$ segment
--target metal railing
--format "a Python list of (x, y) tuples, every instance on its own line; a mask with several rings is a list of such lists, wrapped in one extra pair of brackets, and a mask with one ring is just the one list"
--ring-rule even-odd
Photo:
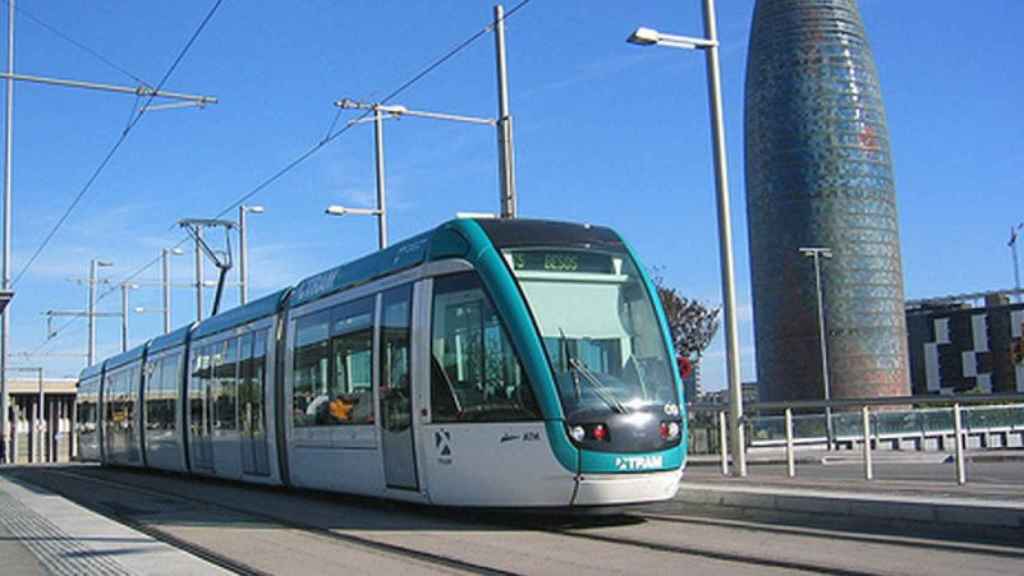
[[(947, 438), (952, 437), (954, 445), (957, 483), (962, 485), (967, 482), (964, 452), (971, 435), (980, 436), (982, 446), (988, 446), (991, 434), (1001, 435), (1003, 447), (1008, 446), (1011, 435), (1018, 435), (1024, 445), (1024, 393), (1003, 393), (999, 394), (952, 396), (908, 396), (850, 399), (752, 403), (746, 405), (747, 414), (744, 423), (748, 447), (771, 446), (785, 446), (788, 477), (796, 477), (795, 445), (824, 444), (830, 449), (840, 446), (854, 447), (861, 443), (865, 480), (874, 479), (872, 451), (885, 442), (892, 442), (897, 449), (905, 439), (913, 440), (918, 450), (925, 449), (927, 441), (934, 440), (940, 450), (944, 450)], [(727, 435), (726, 414), (729, 405), (693, 403), (687, 406), (691, 417), (704, 413), (714, 415), (714, 421), (691, 427), (691, 431), (703, 429), (707, 433), (716, 428), (722, 473), (728, 475)], [(810, 411), (832, 408), (831, 416)]]

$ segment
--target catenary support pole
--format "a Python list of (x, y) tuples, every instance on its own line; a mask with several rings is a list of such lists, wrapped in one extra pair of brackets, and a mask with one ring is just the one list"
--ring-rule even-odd
[(744, 428), (742, 387), (740, 371), (739, 346), (736, 312), (734, 270), (729, 192), (717, 32), (714, 0), (704, 0), (704, 22), (706, 39), (712, 43), (706, 50), (708, 86), (712, 124), (720, 256), (722, 283), (728, 381), (730, 402), (730, 447), (733, 463), (733, 475), (743, 477), (747, 475)]
[(501, 218), (515, 218), (517, 214), (517, 201), (515, 187), (515, 174), (512, 121), (509, 111), (508, 80), (505, 40), (504, 10), (500, 4), (494, 7), (496, 57), (499, 107), (497, 123), (499, 172), (501, 194), (500, 198)]
[(96, 317), (95, 311), (96, 301), (97, 267), (99, 262), (95, 259), (90, 260), (90, 266), (88, 284), (88, 308), (87, 312), (88, 320), (88, 337), (87, 366), (91, 366), (95, 363), (96, 333), (95, 321)]
[(171, 291), (170, 268), (170, 249), (162, 249), (161, 253), (162, 275), (163, 310), (162, 309), (163, 321), (163, 330), (165, 334), (169, 333), (171, 329)]
[(240, 291), (239, 295), (240, 301), (240, 305), (246, 305), (248, 298), (247, 265), (247, 244), (246, 215), (249, 208), (243, 204), (239, 206), (238, 224), (239, 226), (239, 287)]
[[(5, 154), (3, 184), (3, 245), (2, 280), (0, 288), (6, 291), (11, 289), (11, 238), (13, 127), (13, 112), (14, 80), (8, 78), (6, 84), (5, 142), (4, 146)], [(6, 371), (9, 342), (10, 320), (10, 306), (0, 314), (0, 374), (0, 464), (10, 461), (15, 461), (14, 446), (8, 444), (9, 429), (8, 420), (9, 416)], [(8, 29), (7, 74), (14, 74), (14, 32), (15, 0), (8, 0)]]
[(386, 206), (386, 195), (384, 165), (383, 128), (383, 116), (380, 106), (374, 106), (375, 152), (375, 161), (377, 204), (378, 234), (378, 243), (380, 251), (388, 246)]
[(129, 283), (123, 283), (120, 285), (121, 291), (121, 351), (124, 352), (128, 350), (128, 297)]
[(196, 308), (196, 322), (202, 321), (203, 317), (203, 300), (204, 278), (203, 255), (201, 247), (202, 232), (202, 228), (197, 226), (195, 230), (195, 264)]

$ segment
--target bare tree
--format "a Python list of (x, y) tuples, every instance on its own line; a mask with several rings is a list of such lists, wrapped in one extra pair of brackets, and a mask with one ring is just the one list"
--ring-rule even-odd
[(693, 362), (698, 362), (719, 328), (721, 307), (710, 307), (680, 295), (676, 289), (667, 287), (664, 282), (664, 278), (659, 274), (655, 274), (653, 280), (658, 292), (666, 317), (677, 356), (684, 357)]

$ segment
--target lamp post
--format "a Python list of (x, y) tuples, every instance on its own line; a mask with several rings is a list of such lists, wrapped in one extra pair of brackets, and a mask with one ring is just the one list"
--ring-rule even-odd
[(95, 330), (95, 324), (96, 310), (95, 312), (96, 298), (97, 270), (101, 267), (109, 267), (114, 266), (112, 262), (95, 259), (91, 259), (88, 285), (89, 296), (87, 316), (88, 314), (88, 338), (87, 365), (92, 366), (95, 361), (95, 343), (96, 339)]
[[(4, 149), (5, 155), (3, 179), (3, 195), (2, 270), (0, 270), (0, 289), (6, 292), (11, 290), (11, 253), (12, 187), (13, 121), (14, 80), (8, 76), (6, 84), (6, 104)], [(9, 312), (5, 309), (0, 312), (0, 389), (0, 463), (5, 463), (7, 459), (8, 417), (8, 406), (6, 372), (10, 325)], [(14, 74), (14, 32), (15, 4), (14, 0), (8, 0), (7, 75)], [(9, 459), (13, 462), (17, 456), (12, 454)]]
[(377, 216), (379, 224), (379, 248), (382, 250), (387, 247), (387, 236), (386, 225), (382, 224), (386, 218), (384, 210), (367, 208), (351, 208), (339, 205), (328, 205), (325, 210), (325, 214), (336, 216), (352, 215), (371, 216)]
[(171, 331), (171, 302), (170, 255), (181, 255), (185, 252), (177, 247), (170, 249), (161, 249), (162, 269), (163, 314), (163, 327), (165, 335)]
[(247, 303), (248, 295), (248, 270), (247, 266), (248, 254), (246, 223), (246, 213), (261, 214), (265, 211), (264, 206), (258, 205), (249, 206), (240, 204), (239, 209), (239, 274), (240, 304), (243, 305)]
[(628, 38), (628, 42), (641, 45), (658, 45), (677, 48), (705, 50), (715, 172), (718, 228), (724, 315), (728, 382), (730, 394), (730, 425), (731, 429), (730, 448), (736, 476), (746, 476), (745, 442), (743, 424), (743, 402), (740, 375), (739, 346), (736, 313), (731, 223), (726, 155), (716, 20), (713, 0), (703, 0), (704, 39), (664, 34), (648, 28), (639, 28)]
[[(441, 120), (494, 126), (498, 123), (493, 119), (443, 113), (411, 110), (403, 106), (374, 103), (363, 103), (346, 98), (334, 102), (336, 106), (343, 109), (352, 109), (369, 110), (373, 112), (373, 121), (375, 125), (375, 160), (377, 203), (376, 209), (350, 208), (334, 205), (327, 207), (326, 213), (333, 215), (355, 214), (364, 215), (375, 215), (378, 219), (378, 242), (380, 250), (386, 248), (388, 243), (385, 176), (384, 169), (383, 126), (384, 115), (394, 118), (405, 116), (420, 117)], [(361, 123), (362, 119), (350, 121), (349, 125)], [(505, 182), (506, 169), (502, 168), (503, 182)], [(514, 199), (510, 203), (514, 207)]]
[(1018, 303), (1024, 301), (1024, 297), (1021, 293), (1021, 287), (1019, 267), (1019, 262), (1017, 248), (1018, 232), (1024, 229), (1024, 222), (1011, 227), (1011, 233), (1008, 245), (1011, 249), (1011, 255), (1013, 262), (1016, 299)]
[[(820, 258), (832, 258), (832, 249), (821, 247), (802, 247), (798, 249), (802, 255), (813, 259), (815, 274), (817, 301), (817, 309), (823, 386), (824, 400), (831, 401), (825, 322), (823, 310), (823, 295), (821, 285), (821, 277)], [(834, 439), (831, 406), (825, 406), (828, 449), (831, 451)]]

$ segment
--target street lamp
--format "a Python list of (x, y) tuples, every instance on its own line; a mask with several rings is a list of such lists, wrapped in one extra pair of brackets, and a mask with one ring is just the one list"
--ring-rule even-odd
[(734, 474), (746, 477), (745, 443), (743, 424), (743, 402), (740, 375), (739, 346), (736, 313), (731, 223), (728, 187), (728, 181), (716, 20), (713, 0), (704, 0), (703, 7), (705, 38), (694, 38), (665, 34), (649, 28), (639, 28), (628, 38), (628, 42), (640, 45), (658, 45), (679, 48), (705, 50), (715, 169), (718, 226), (725, 327), (728, 384), (730, 393), (730, 422), (732, 430), (730, 450), (735, 467)]
[(382, 250), (387, 247), (388, 239), (387, 239), (386, 216), (386, 211), (383, 209), (361, 208), (353, 208), (337, 205), (328, 205), (325, 210), (325, 214), (336, 216), (352, 215), (371, 216), (377, 216), (378, 220), (379, 240), (379, 248)]
[(92, 259), (90, 263), (90, 268), (88, 284), (89, 299), (88, 304), (88, 335), (87, 366), (92, 366), (95, 361), (95, 312), (96, 298), (97, 270), (101, 267), (113, 267), (113, 262), (96, 259)]
[(181, 255), (185, 252), (179, 248), (161, 249), (162, 269), (163, 314), (163, 326), (165, 335), (171, 331), (171, 302), (170, 255)]
[[(354, 214), (363, 215), (375, 215), (378, 219), (379, 248), (383, 250), (388, 245), (383, 139), (383, 120), (385, 114), (393, 118), (409, 116), (482, 125), (497, 125), (497, 121), (493, 119), (443, 113), (411, 110), (404, 106), (375, 103), (362, 103), (346, 98), (334, 102), (336, 107), (345, 110), (372, 110), (375, 129), (375, 156), (377, 203), (376, 209), (349, 208), (338, 206), (329, 206), (325, 212), (332, 215)], [(506, 180), (506, 164), (502, 163), (503, 184)], [(350, 125), (361, 123), (364, 119), (357, 119), (349, 122)], [(507, 203), (514, 207), (514, 198)], [(504, 203), (506, 194), (502, 195)], [(515, 217), (513, 212), (509, 217)]]
[[(802, 255), (812, 258), (814, 263), (817, 300), (817, 308), (823, 384), (825, 402), (831, 401), (825, 323), (823, 309), (823, 296), (821, 286), (821, 277), (820, 258), (832, 258), (832, 249), (821, 247), (802, 247), (798, 249)], [(831, 407), (826, 404), (826, 428), (828, 449), (831, 450), (834, 438), (833, 431)]]
[(265, 208), (261, 205), (256, 205), (248, 206), (243, 204), (239, 206), (239, 215), (238, 219), (239, 231), (239, 271), (240, 305), (246, 304), (248, 297), (248, 279), (247, 262), (248, 256), (246, 224), (246, 213), (261, 214), (265, 212)]
[(1008, 245), (1011, 249), (1011, 256), (1013, 261), (1016, 299), (1018, 303), (1024, 301), (1024, 297), (1021, 293), (1021, 285), (1020, 278), (1018, 254), (1016, 245), (1018, 237), (1018, 232), (1024, 229), (1024, 222), (1011, 227), (1011, 233)]

